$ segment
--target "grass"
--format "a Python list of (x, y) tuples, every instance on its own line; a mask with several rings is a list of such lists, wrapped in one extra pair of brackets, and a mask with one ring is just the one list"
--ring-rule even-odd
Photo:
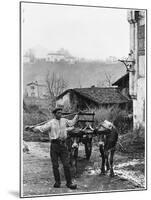
[(124, 110), (121, 110), (119, 107), (115, 106), (111, 106), (113, 107), (108, 107), (106, 108), (102, 107), (98, 109), (93, 110), (93, 109), (88, 111), (93, 112), (95, 112), (95, 126), (97, 126), (97, 125), (105, 120), (111, 121), (117, 128), (120, 135), (121, 134), (125, 134), (131, 129), (132, 125), (132, 120), (129, 120), (128, 117), (128, 113), (129, 115), (128, 111)]
[[(140, 127), (132, 131), (130, 131), (126, 134), (125, 135), (121, 135), (119, 138), (120, 145), (118, 145), (118, 150), (128, 153), (133, 153), (133, 154), (137, 153), (141, 153), (144, 152), (145, 148), (145, 132), (144, 127), (140, 126)], [(120, 146), (121, 144), (122, 148)]]
[[(23, 130), (25, 127), (26, 126), (31, 125), (35, 125), (40, 123), (46, 121), (52, 117), (53, 116), (49, 116), (49, 112), (47, 110), (41, 109), (36, 105), (28, 105), (28, 107), (26, 111), (24, 111), (23, 116)], [(24, 141), (40, 141), (45, 142), (49, 141), (48, 133), (35, 133), (30, 131), (26, 131), (24, 129), (23, 134), (23, 137)]]

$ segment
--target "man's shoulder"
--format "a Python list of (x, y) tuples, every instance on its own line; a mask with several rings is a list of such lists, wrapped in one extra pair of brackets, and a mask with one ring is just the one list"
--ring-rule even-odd
[(62, 117), (61, 120), (63, 121), (67, 121), (67, 118)]
[(48, 122), (50, 123), (55, 122), (55, 121), (54, 117), (52, 120), (51, 118)]

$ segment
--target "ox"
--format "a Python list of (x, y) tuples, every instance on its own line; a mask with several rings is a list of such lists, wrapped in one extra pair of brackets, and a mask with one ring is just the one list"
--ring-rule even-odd
[(87, 126), (83, 129), (75, 128), (72, 129), (72, 128), (69, 129), (68, 127), (68, 136), (66, 142), (69, 153), (70, 159), (70, 164), (74, 169), (75, 174), (77, 174), (77, 163), (78, 155), (79, 143), (83, 143), (85, 146), (86, 159), (89, 160), (90, 156), (91, 156), (92, 146), (92, 131), (94, 131), (91, 126)]
[[(96, 132), (99, 136), (99, 150), (101, 154), (102, 159), (101, 170), (101, 174), (104, 175), (105, 173), (105, 172), (109, 170), (110, 170), (110, 176), (112, 177), (114, 176), (113, 163), (113, 159), (116, 148), (116, 146), (118, 138), (118, 133), (116, 127), (110, 122), (106, 120), (98, 126), (96, 130)], [(105, 164), (106, 166), (106, 171), (105, 170)]]
[(74, 169), (74, 174), (77, 174), (77, 166), (78, 150), (80, 141), (79, 134), (78, 134), (76, 129), (73, 129), (68, 131), (68, 136), (66, 142), (67, 147), (69, 152), (70, 162), (71, 167)]

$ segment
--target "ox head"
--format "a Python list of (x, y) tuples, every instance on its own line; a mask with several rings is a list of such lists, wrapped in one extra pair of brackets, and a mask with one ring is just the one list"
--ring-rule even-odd
[(111, 130), (115, 127), (113, 123), (107, 120), (106, 120), (100, 124), (99, 125), (97, 129), (99, 130), (97, 131), (102, 131)]
[(79, 138), (78, 137), (74, 137), (73, 139), (72, 137), (72, 146), (70, 146), (74, 149), (78, 148), (79, 146)]

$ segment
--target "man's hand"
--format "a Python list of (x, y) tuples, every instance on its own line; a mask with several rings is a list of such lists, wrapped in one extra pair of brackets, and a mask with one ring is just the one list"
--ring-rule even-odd
[(82, 114), (82, 112), (80, 110), (77, 114), (78, 116)]
[(38, 130), (35, 126), (26, 126), (25, 129), (25, 131), (32, 131), (36, 133), (39, 132), (39, 128)]
[(26, 126), (25, 129), (25, 131), (33, 131), (34, 126)]
[(63, 141), (67, 139), (67, 136), (63, 136), (59, 137), (59, 139)]
[(33, 130), (34, 133), (40, 132), (40, 130), (36, 127), (34, 127)]

